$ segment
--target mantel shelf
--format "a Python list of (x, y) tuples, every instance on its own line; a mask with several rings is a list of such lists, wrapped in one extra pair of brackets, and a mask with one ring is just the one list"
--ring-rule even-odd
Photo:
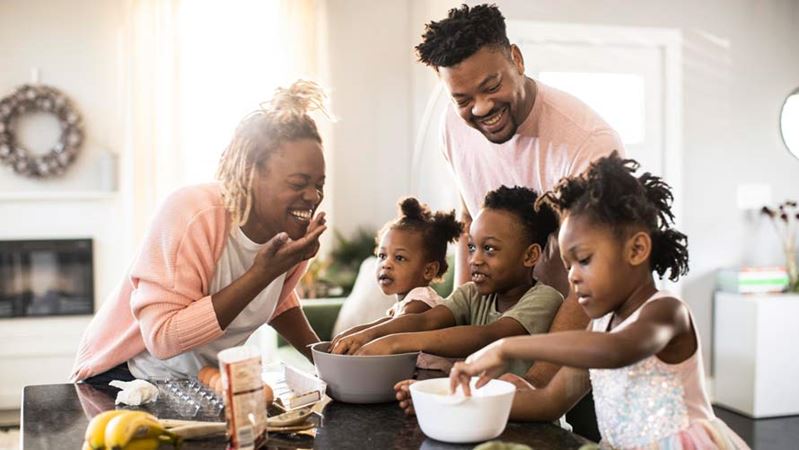
[(119, 191), (85, 190), (87, 191), (36, 191), (0, 192), (0, 201), (40, 201), (63, 200), (107, 200), (115, 198)]

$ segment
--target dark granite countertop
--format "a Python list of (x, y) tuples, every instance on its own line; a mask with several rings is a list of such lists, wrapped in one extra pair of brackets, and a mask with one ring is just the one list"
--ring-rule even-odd
[[(315, 437), (304, 435), (289, 435), (270, 433), (267, 447), (271, 449), (390, 449), (442, 449), (473, 448), (475, 445), (452, 445), (430, 439), (421, 432), (415, 417), (406, 417), (395, 403), (372, 405), (355, 405), (333, 402), (326, 409)], [(81, 447), (85, 430), (91, 417), (102, 411), (114, 408), (115, 388), (101, 389), (85, 384), (57, 384), (49, 385), (26, 386), (23, 391), (22, 420), (21, 426), (23, 450), (76, 449)], [(526, 444), (535, 449), (576, 449), (588, 442), (581, 437), (550, 424), (510, 422), (499, 440)], [(200, 449), (224, 449), (227, 441), (222, 437), (212, 439), (184, 442), (181, 448), (185, 450)], [(143, 408), (162, 418), (184, 418), (160, 400)], [(193, 417), (192, 420), (220, 420), (214, 417)], [(171, 446), (161, 446), (165, 450)]]

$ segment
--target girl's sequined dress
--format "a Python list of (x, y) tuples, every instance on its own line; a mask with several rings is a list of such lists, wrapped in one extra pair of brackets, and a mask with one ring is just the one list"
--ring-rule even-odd
[[(714, 415), (704, 388), (704, 374), (701, 344), (697, 335), (697, 350), (691, 357), (678, 364), (665, 363), (654, 355), (627, 367), (615, 369), (589, 369), (603, 448), (642, 449), (748, 449), (747, 444)], [(611, 332), (617, 332), (635, 321), (644, 305), (665, 297), (677, 298), (667, 293), (657, 292)], [(607, 332), (612, 312), (592, 322), (592, 331)]]

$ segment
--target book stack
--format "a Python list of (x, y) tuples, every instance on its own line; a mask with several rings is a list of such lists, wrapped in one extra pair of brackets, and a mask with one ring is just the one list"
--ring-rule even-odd
[(719, 290), (727, 292), (742, 293), (778, 293), (784, 291), (789, 283), (789, 279), (787, 273), (783, 267), (743, 267), (745, 268), (727, 269), (720, 270), (717, 276), (717, 286)]

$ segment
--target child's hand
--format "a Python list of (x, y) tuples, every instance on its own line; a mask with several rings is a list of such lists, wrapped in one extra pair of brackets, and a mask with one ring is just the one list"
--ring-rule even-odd
[(337, 354), (344, 354), (353, 355), (364, 345), (370, 341), (370, 336), (363, 332), (358, 332), (341, 338), (331, 346), (330, 353)]
[(381, 355), (387, 355), (395, 353), (391, 340), (391, 336), (387, 336), (367, 343), (363, 346), (359, 348), (355, 354), (360, 356)]
[(507, 363), (502, 353), (502, 346), (503, 340), (499, 340), (485, 347), (479, 351), (469, 356), (465, 362), (456, 362), (450, 373), (450, 385), (451, 393), (455, 392), (458, 385), (462, 385), (464, 395), (468, 396), (472, 395), (469, 383), (472, 376), (480, 376), (474, 388), (479, 388), (483, 386), (491, 379), (496, 377), (506, 371)]
[(345, 337), (356, 333), (369, 328), (371, 324), (364, 324), (355, 326), (343, 331), (334, 337), (331, 343), (330, 348), (332, 349), (339, 341)]
[(409, 379), (398, 382), (399, 383), (395, 384), (394, 389), (396, 394), (396, 398), (399, 403), (399, 406), (402, 408), (406, 415), (411, 416), (415, 414), (412, 401), (411, 395), (409, 389), (410, 384), (414, 383), (416, 380)]
[(358, 331), (356, 330), (352, 330), (352, 328), (349, 329), (342, 332), (337, 335), (332, 339), (330, 347), (329, 347), (331, 350), (336, 347), (339, 342), (340, 341), (344, 338)]

